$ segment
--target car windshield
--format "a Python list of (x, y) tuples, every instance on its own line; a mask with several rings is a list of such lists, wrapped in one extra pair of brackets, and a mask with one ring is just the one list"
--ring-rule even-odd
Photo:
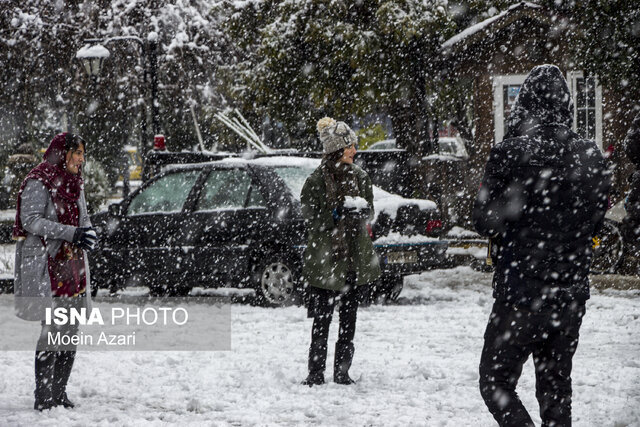
[(276, 173), (280, 176), (289, 188), (296, 199), (300, 201), (300, 195), (306, 178), (313, 172), (314, 168), (304, 167), (277, 167), (275, 169)]

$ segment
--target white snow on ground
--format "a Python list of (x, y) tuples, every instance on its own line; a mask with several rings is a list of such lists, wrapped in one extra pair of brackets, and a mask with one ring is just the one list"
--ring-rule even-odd
[[(364, 307), (359, 310), (355, 358), (351, 373), (358, 383), (349, 387), (332, 383), (311, 389), (298, 384), (305, 377), (311, 321), (301, 307), (269, 309), (237, 304), (232, 305), (231, 352), (79, 352), (68, 390), (77, 407), (73, 410), (56, 409), (43, 413), (33, 412), (33, 352), (0, 352), (0, 364), (4, 367), (0, 382), (0, 425), (203, 425), (432, 426), (495, 426), (479, 395), (477, 367), (483, 342), (482, 337), (492, 303), (490, 283), (491, 275), (461, 267), (451, 270), (439, 270), (408, 277), (399, 304)], [(573, 417), (575, 426), (640, 426), (640, 291), (594, 291), (581, 330), (581, 340), (574, 361)], [(535, 394), (533, 365), (528, 360), (519, 385), (520, 396), (539, 426), (540, 422)], [(337, 336), (337, 318), (331, 329), (327, 379), (332, 377), (333, 344)], [(189, 305), (195, 310), (207, 310), (211, 305), (195, 300)], [(13, 296), (0, 294), (0, 306), (6, 307)], [(33, 331), (33, 323), (23, 329), (15, 333)]]
[(15, 257), (15, 244), (0, 244), (0, 279), (9, 279), (13, 278), (14, 271)]
[(15, 209), (9, 209), (7, 210), (0, 210), (0, 221), (11, 221), (15, 220), (16, 213)]

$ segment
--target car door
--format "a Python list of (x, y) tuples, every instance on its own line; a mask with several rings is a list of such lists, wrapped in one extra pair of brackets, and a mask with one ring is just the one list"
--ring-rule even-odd
[(186, 170), (170, 172), (152, 181), (133, 196), (125, 208), (121, 223), (117, 232), (121, 233), (118, 239), (122, 242), (125, 267), (130, 276), (142, 278), (146, 281), (167, 280), (178, 275), (183, 268), (181, 264), (180, 248), (176, 243), (176, 236), (184, 225), (184, 206), (189, 197), (198, 178), (201, 174), (201, 170)]
[(217, 285), (242, 286), (249, 279), (247, 273), (250, 263), (250, 251), (260, 237), (260, 231), (269, 217), (269, 210), (250, 170), (241, 166), (220, 165), (209, 170), (187, 216), (188, 225), (183, 231), (180, 237), (180, 242), (183, 249), (183, 256), (192, 267), (189, 271), (195, 281), (202, 283), (213, 282)]

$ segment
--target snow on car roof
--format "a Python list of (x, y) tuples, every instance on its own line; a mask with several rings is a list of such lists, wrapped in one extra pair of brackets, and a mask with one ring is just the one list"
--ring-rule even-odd
[(314, 158), (291, 156), (274, 156), (272, 157), (261, 157), (254, 159), (250, 161), (251, 163), (266, 166), (276, 167), (291, 166), (309, 168), (316, 169), (320, 164), (322, 159)]
[[(171, 165), (171, 169), (178, 168), (185, 168), (197, 165), (234, 164), (251, 164), (275, 168), (282, 167), (295, 167), (309, 170), (309, 174), (320, 165), (322, 159), (292, 156), (270, 156), (251, 159), (237, 158), (227, 158), (217, 161), (203, 163), (180, 165)], [(381, 212), (387, 213), (392, 219), (396, 218), (399, 207), (405, 205), (412, 205), (416, 206), (422, 210), (433, 210), (437, 209), (436, 203), (427, 199), (419, 199), (407, 198), (387, 192), (373, 184), (374, 205), (376, 216)], [(302, 188), (303, 180), (295, 185), (287, 183), (292, 190), (293, 196), (300, 201), (300, 192), (297, 190)], [(305, 180), (307, 175), (301, 176), (300, 179)]]

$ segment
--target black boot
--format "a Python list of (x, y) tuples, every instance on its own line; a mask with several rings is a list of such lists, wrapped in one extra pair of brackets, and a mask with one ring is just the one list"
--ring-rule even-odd
[(55, 352), (51, 351), (36, 351), (35, 356), (35, 385), (36, 385), (34, 393), (35, 396), (34, 409), (41, 411), (50, 409), (55, 406), (52, 393), (52, 387), (54, 375), (55, 356)]
[(326, 366), (327, 349), (326, 346), (314, 344), (312, 343), (310, 347), (308, 365), (309, 373), (307, 378), (301, 383), (310, 387), (316, 385), (322, 385), (325, 383), (324, 378), (324, 373)]
[(73, 365), (75, 358), (76, 351), (62, 351), (57, 352), (54, 371), (54, 380), (52, 390), (53, 399), (56, 406), (62, 406), (69, 409), (75, 407), (74, 403), (69, 400), (66, 393), (66, 388)]
[(335, 347), (334, 370), (334, 382), (338, 384), (347, 385), (355, 384), (355, 381), (349, 377), (348, 372), (351, 366), (354, 353), (354, 345), (351, 343), (343, 344), (338, 342)]

